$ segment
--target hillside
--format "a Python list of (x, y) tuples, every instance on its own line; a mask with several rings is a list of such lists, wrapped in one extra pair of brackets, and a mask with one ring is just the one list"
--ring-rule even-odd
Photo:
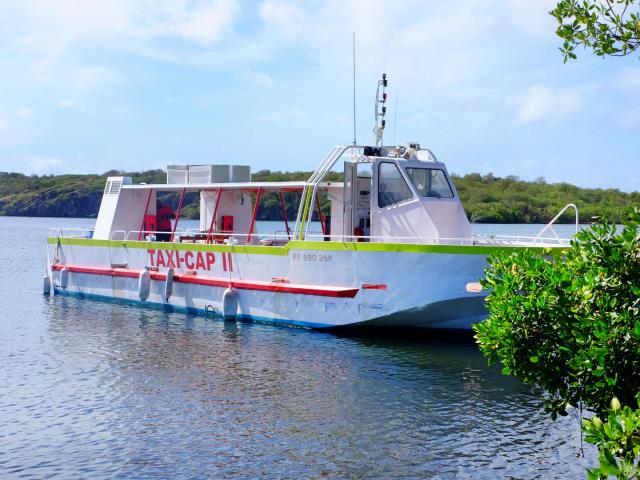
[[(581, 219), (587, 221), (594, 216), (604, 216), (615, 222), (621, 222), (629, 205), (640, 205), (640, 192), (625, 193), (615, 189), (590, 189), (580, 188), (566, 183), (550, 184), (540, 180), (528, 183), (513, 176), (503, 178), (474, 173), (453, 177), (468, 216), (473, 223), (546, 223), (567, 203), (572, 202), (579, 206)], [(100, 175), (27, 176), (22, 174), (0, 172), (0, 215), (14, 216), (93, 217), (97, 215), (106, 177), (123, 173), (110, 171)], [(264, 170), (253, 174), (254, 181), (272, 181), (301, 180), (309, 177), (310, 172), (275, 172)], [(260, 220), (281, 219), (280, 205), (277, 197), (272, 194), (263, 196), (258, 216)], [(133, 182), (163, 183), (167, 177), (161, 169), (137, 173), (124, 173), (133, 177)], [(188, 197), (184, 211), (186, 216), (198, 217), (197, 197), (193, 195)], [(290, 218), (295, 217), (296, 211), (294, 194), (286, 194), (289, 207), (287, 213)], [(176, 196), (170, 194), (164, 198), (175, 206), (177, 202)], [(331, 180), (340, 181), (340, 175), (333, 174)], [(571, 214), (563, 220), (571, 222)]]

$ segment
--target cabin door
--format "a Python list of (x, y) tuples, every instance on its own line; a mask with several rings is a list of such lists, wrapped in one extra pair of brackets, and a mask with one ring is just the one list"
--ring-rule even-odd
[(344, 183), (344, 221), (343, 235), (347, 237), (356, 236), (369, 236), (371, 227), (371, 163), (345, 162)]
[(353, 215), (353, 180), (356, 175), (356, 163), (350, 162), (344, 162), (344, 182), (343, 203), (344, 207), (343, 222), (343, 237), (351, 237), (353, 234), (353, 222), (354, 224)]

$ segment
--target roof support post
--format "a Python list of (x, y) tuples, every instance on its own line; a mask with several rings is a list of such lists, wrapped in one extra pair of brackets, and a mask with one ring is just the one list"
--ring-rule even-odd
[(306, 239), (310, 226), (312, 220), (314, 205), (319, 184), (318, 182), (314, 186), (308, 203), (309, 207), (308, 211), (307, 222), (304, 229), (304, 235), (305, 239)]
[(142, 240), (141, 239), (143, 230), (145, 225), (145, 221), (148, 211), (150, 200), (152, 195), (153, 189), (149, 189), (149, 192), (148, 197), (146, 203), (145, 210), (142, 219), (141, 225), (138, 236), (138, 241)]
[(283, 197), (283, 193), (280, 190), (279, 195), (280, 199), (282, 208), (283, 216), (284, 221), (287, 234), (287, 236), (290, 240), (290, 232), (287, 217), (286, 209)]
[(180, 216), (185, 194), (186, 189), (184, 187), (181, 192), (181, 194), (178, 207), (178, 211), (176, 215), (176, 218), (174, 226), (171, 237), (170, 242), (173, 243)]
[(218, 208), (220, 201), (222, 192), (222, 188), (220, 187), (217, 192), (217, 196), (211, 221), (207, 236), (206, 243), (209, 244), (211, 239), (211, 235), (213, 227), (217, 214)]
[(254, 208), (251, 221), (249, 232), (247, 238), (247, 243), (250, 243), (251, 237), (253, 231), (258, 209), (259, 202), (261, 195), (262, 191), (262, 187), (259, 187), (257, 192), (256, 199), (254, 204)]
[(324, 236), (326, 236), (326, 229), (324, 217), (321, 210), (319, 195), (317, 195), (316, 198), (316, 204), (318, 211), (319, 221), (320, 219), (323, 235)]
[(297, 240), (303, 240), (305, 236), (305, 229), (306, 223), (310, 208), (311, 202), (310, 186), (305, 186), (305, 188), (303, 191), (299, 210), (300, 222), (296, 221), (296, 226), (300, 226), (297, 235)]

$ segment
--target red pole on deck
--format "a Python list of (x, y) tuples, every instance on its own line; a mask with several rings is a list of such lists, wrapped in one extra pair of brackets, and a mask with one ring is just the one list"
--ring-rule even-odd
[(257, 215), (258, 206), (262, 191), (262, 187), (259, 187), (256, 197), (254, 208), (252, 216), (251, 223), (247, 239), (247, 243), (251, 242), (250, 241), (254, 226), (256, 217)]
[(324, 218), (322, 213), (320, 204), (319, 195), (316, 195), (316, 203), (318, 211), (318, 213), (322, 228), (323, 236), (327, 234), (326, 233), (325, 228), (326, 228)]
[(143, 215), (140, 229), (138, 237), (138, 241), (140, 241), (145, 224), (145, 220), (148, 212), (148, 209), (152, 193), (152, 189), (149, 189), (149, 192), (148, 197), (146, 203), (145, 210)]
[(211, 235), (213, 227), (216, 217), (220, 200), (222, 191), (220, 186), (218, 190), (216, 201), (214, 208), (213, 214), (208, 232), (206, 243), (208, 244), (210, 243)]
[(175, 222), (170, 241), (172, 243), (174, 240), (175, 234), (179, 220), (180, 216), (186, 189), (183, 188), (181, 194), (178, 207), (178, 211), (176, 215), (176, 219)]
[(281, 190), (279, 193), (282, 207), (283, 217), (287, 233), (288, 238), (290, 239), (289, 232), (290, 234), (287, 217), (285, 205), (283, 198), (283, 195)]

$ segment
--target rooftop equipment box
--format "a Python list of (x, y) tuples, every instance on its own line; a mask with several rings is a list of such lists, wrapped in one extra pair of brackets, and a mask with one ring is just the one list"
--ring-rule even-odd
[(251, 175), (250, 166), (238, 165), (169, 165), (167, 168), (167, 184), (197, 184), (220, 183), (239, 183), (251, 181)]
[(250, 166), (242, 165), (230, 165), (230, 181), (236, 183), (247, 182), (251, 182), (251, 170)]
[(228, 182), (228, 179), (222, 177), (219, 179), (214, 173), (218, 170), (219, 166), (209, 165), (189, 165), (189, 183), (193, 184), (224, 183)]
[(189, 177), (189, 165), (168, 165), (167, 168), (167, 184), (187, 184)]

